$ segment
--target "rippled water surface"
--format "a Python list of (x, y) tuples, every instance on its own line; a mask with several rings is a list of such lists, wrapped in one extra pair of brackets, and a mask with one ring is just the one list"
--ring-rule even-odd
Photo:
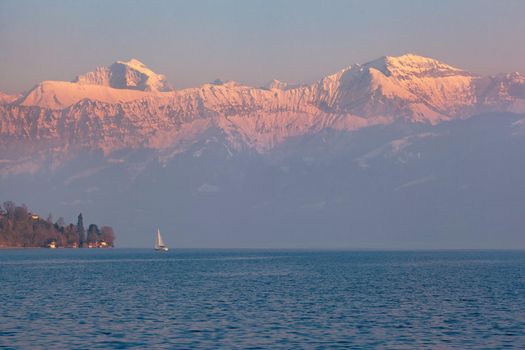
[(63, 250), (0, 250), (0, 348), (27, 349), (164, 348), (197, 348), (332, 349), (377, 348), (400, 349), (474, 349), (525, 348), (525, 252), (466, 251), (442, 252), (347, 252), (212, 250), (173, 250), (164, 254), (148, 250)]

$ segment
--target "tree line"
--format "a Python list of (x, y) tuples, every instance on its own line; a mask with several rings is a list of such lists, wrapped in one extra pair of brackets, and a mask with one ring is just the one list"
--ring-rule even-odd
[(78, 216), (77, 224), (66, 224), (62, 216), (55, 223), (51, 214), (45, 219), (29, 211), (25, 205), (17, 206), (13, 201), (6, 201), (0, 207), (0, 247), (48, 247), (93, 248), (114, 247), (115, 235), (113, 229), (109, 226), (101, 226), (100, 228), (95, 224), (90, 224), (86, 230), (84, 226), (82, 212)]

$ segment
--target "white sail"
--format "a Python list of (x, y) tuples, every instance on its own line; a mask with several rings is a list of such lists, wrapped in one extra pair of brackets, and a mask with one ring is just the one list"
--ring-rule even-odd
[(157, 234), (155, 245), (155, 249), (158, 250), (167, 250), (167, 247), (163, 241), (162, 237), (160, 233), (160, 229), (158, 227)]

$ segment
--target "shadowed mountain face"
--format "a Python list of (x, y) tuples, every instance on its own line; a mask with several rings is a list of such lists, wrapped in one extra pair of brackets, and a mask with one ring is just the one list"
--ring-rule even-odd
[(167, 244), (190, 247), (460, 248), (494, 248), (525, 247), (522, 235), (525, 186), (521, 178), (525, 165), (522, 153), (525, 142), (525, 78), (517, 73), (483, 78), (424, 56), (408, 55), (397, 57), (386, 57), (361, 65), (352, 66), (310, 85), (298, 86), (275, 81), (264, 88), (253, 88), (232, 82), (207, 84), (194, 89), (172, 90), (164, 76), (155, 73), (138, 61), (118, 62), (78, 77), (72, 82), (44, 81), (22, 96), (0, 95), (0, 197), (26, 203), (39, 212), (67, 213), (69, 222), (80, 212), (116, 228), (119, 246), (151, 246), (157, 225), (164, 231)]
[(402, 122), (362, 129), (353, 132), (326, 130), (311, 135), (292, 138), (263, 154), (250, 149), (233, 150), (222, 130), (210, 130), (185, 151), (174, 156), (154, 150), (131, 150), (118, 152), (109, 157), (99, 153), (84, 153), (52, 170), (4, 178), (1, 183), (2, 197), (29, 203), (36, 209), (64, 213), (70, 218), (82, 211), (97, 221), (112, 224), (118, 233), (118, 246), (151, 246), (157, 224), (163, 231), (168, 244), (184, 247), (301, 247), (358, 248), (525, 248), (525, 240), (522, 231), (525, 224), (523, 198), (525, 186), (522, 176), (525, 169), (525, 115), (491, 114), (463, 120), (445, 122), (435, 126)]

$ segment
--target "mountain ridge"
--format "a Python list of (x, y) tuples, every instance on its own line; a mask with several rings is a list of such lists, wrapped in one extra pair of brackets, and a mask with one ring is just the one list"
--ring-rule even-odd
[(123, 149), (153, 148), (161, 150), (176, 149), (182, 145), (194, 142), (210, 128), (216, 128), (222, 131), (231, 147), (238, 148), (248, 147), (263, 153), (289, 138), (314, 133), (326, 128), (344, 131), (352, 131), (375, 125), (385, 125), (396, 121), (434, 124), (453, 119), (461, 119), (485, 112), (525, 113), (525, 76), (519, 73), (502, 74), (489, 77), (482, 77), (433, 59), (412, 54), (399, 56), (384, 56), (368, 63), (350, 66), (308, 85), (291, 85), (275, 80), (263, 88), (252, 87), (233, 82), (217, 82), (180, 90), (173, 90), (163, 75), (155, 73), (138, 60), (118, 61), (113, 64), (79, 76), (72, 82), (43, 81), (18, 99), (4, 94), (0, 95), (0, 158), (5, 159), (0, 165), (5, 171), (14, 162), (28, 157), (43, 156), (50, 152), (64, 154), (85, 150), (101, 150), (105, 155)]

